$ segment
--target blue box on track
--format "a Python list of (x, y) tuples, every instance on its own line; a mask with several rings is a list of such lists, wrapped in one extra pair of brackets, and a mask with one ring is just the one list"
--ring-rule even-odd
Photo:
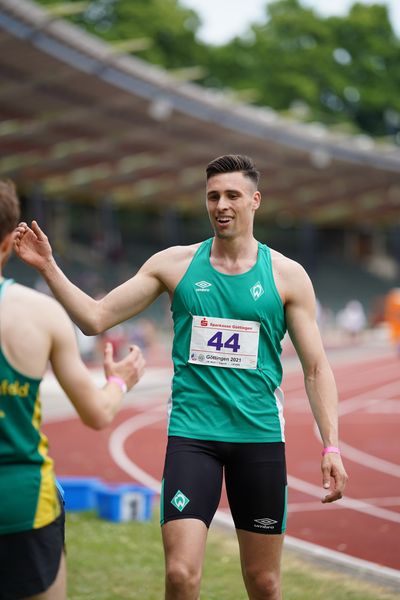
[(98, 516), (104, 519), (116, 522), (137, 521), (146, 521), (151, 519), (152, 513), (152, 507), (154, 492), (150, 489), (139, 485), (129, 484), (121, 484), (119, 485), (100, 488), (96, 491), (96, 499)]
[(74, 477), (62, 477), (57, 479), (64, 493), (65, 511), (77, 511), (94, 510), (96, 507), (96, 492), (104, 487), (100, 480), (96, 478)]

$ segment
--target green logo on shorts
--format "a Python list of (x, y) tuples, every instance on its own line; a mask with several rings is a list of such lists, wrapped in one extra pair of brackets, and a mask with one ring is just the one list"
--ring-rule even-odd
[(189, 499), (179, 490), (178, 490), (173, 498), (172, 497), (171, 503), (181, 512), (189, 502)]

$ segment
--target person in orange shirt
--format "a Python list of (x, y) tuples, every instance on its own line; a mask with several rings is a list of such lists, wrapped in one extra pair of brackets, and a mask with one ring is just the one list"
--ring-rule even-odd
[(384, 313), (385, 319), (389, 327), (390, 333), (391, 338), (396, 348), (400, 357), (400, 288), (393, 288), (387, 295), (385, 301)]

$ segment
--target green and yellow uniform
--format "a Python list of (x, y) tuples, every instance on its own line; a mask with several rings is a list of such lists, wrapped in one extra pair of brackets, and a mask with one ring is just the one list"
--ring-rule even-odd
[[(56, 488), (52, 459), (48, 455), (48, 442), (46, 436), (40, 431), (41, 421), (41, 404), (39, 390), (41, 380), (26, 376), (15, 369), (3, 354), (0, 338), (0, 534), (19, 532), (44, 527), (56, 519), (61, 511)], [(0, 320), (1, 318), (1, 302), (6, 288), (11, 284), (13, 280), (5, 280), (0, 285)]]

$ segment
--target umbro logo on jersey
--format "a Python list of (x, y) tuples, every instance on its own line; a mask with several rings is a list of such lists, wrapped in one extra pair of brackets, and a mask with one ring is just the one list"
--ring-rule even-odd
[(260, 519), (254, 519), (255, 524), (254, 527), (256, 527), (266, 529), (274, 529), (274, 527), (277, 522), (276, 520), (268, 518), (262, 518)]
[(264, 294), (264, 290), (260, 282), (258, 281), (255, 285), (250, 288), (250, 292), (254, 300), (256, 301)]
[(212, 284), (206, 281), (203, 280), (196, 283), (195, 284), (196, 288), (196, 292), (208, 292), (211, 290), (209, 289), (212, 285)]

